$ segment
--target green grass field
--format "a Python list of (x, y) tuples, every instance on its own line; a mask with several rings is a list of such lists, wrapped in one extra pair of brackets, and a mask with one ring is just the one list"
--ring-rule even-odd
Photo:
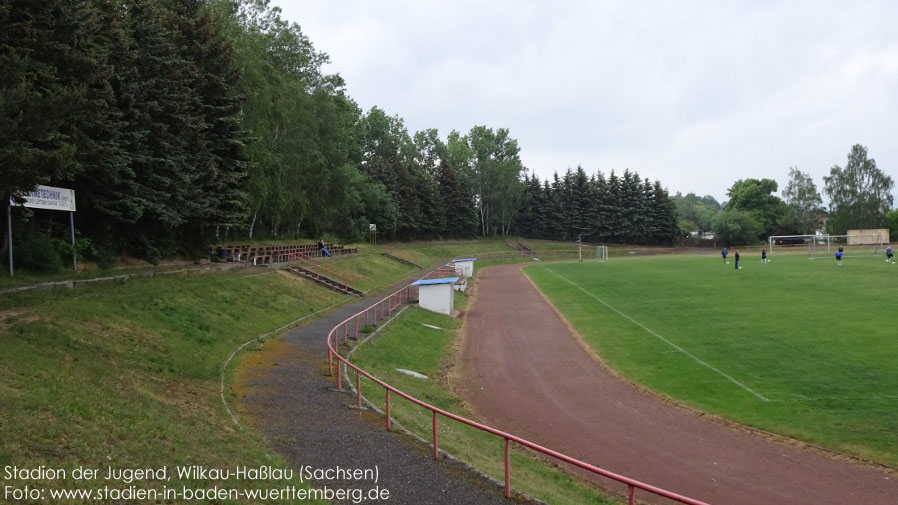
[(688, 405), (751, 426), (892, 465), (898, 465), (898, 317), (898, 265), (886, 264), (882, 257), (845, 259), (841, 268), (831, 259), (808, 260), (805, 256), (774, 256), (769, 264), (761, 266), (759, 256), (752, 254), (738, 271), (715, 256), (671, 256), (613, 259), (606, 263), (592, 262), (536, 265), (525, 268), (527, 274), (606, 362), (630, 379)]

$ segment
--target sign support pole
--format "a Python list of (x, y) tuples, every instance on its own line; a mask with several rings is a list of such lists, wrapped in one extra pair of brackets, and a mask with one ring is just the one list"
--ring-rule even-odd
[(9, 196), (7, 199), (7, 217), (8, 239), (8, 254), (9, 276), (14, 277), (13, 252), (12, 222), (11, 215), (11, 201)]
[(579, 233), (578, 236), (578, 254), (579, 262), (582, 262), (582, 237), (590, 235), (589, 233)]
[(73, 267), (76, 272), (77, 270), (77, 253), (75, 249), (75, 235), (73, 218), (74, 212), (69, 212), (70, 219), (71, 243), (73, 250)]

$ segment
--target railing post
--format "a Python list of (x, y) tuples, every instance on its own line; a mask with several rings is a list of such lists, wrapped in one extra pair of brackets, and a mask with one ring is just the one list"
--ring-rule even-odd
[(628, 484), (628, 505), (635, 505), (635, 488), (632, 484)]
[(437, 420), (437, 415), (436, 411), (432, 411), (433, 416), (432, 417), (433, 444), (433, 457), (436, 461), (438, 458), (438, 443)]
[(357, 376), (356, 387), (357, 392), (356, 405), (358, 409), (361, 409), (361, 396), (362, 398), (361, 389), (361, 374), (358, 370), (357, 372)]
[(510, 442), (508, 438), (504, 438), (504, 452), (505, 474), (505, 497), (509, 499), (511, 495), (510, 480), (510, 459), (509, 442)]
[(386, 428), (389, 432), (391, 429), (391, 411), (390, 394), (390, 390), (385, 388), (385, 402), (386, 424)]
[(342, 391), (342, 374), (341, 372), (342, 362), (338, 360), (337, 363), (337, 389), (338, 391)]

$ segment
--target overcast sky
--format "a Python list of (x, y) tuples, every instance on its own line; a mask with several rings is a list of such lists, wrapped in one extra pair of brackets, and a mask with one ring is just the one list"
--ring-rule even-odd
[(898, 1), (652, 1), (390, 1), (272, 0), (332, 61), (324, 70), (344, 76), (349, 94), (366, 111), (374, 105), (403, 118), (410, 133), (436, 127), (443, 138), (453, 129), (466, 133), (474, 124), (507, 129), (520, 142), (522, 162), (542, 179), (581, 164), (587, 172), (631, 169), (666, 186), (672, 192), (709, 194), (722, 201), (735, 179), (772, 177), (784, 189), (790, 165), (810, 174), (823, 194), (823, 178), (834, 164), (844, 166), (852, 144), (863, 143), (882, 170), (895, 179), (898, 168)]

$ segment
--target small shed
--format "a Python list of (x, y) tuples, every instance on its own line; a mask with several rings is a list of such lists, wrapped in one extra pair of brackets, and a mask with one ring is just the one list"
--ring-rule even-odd
[(459, 280), (459, 277), (450, 277), (437, 279), (419, 280), (413, 283), (412, 286), (418, 286), (419, 292), (419, 306), (427, 310), (447, 315), (451, 315), (453, 310), (453, 304), (454, 296), (453, 292), (455, 283)]
[(466, 258), (464, 259), (455, 259), (451, 262), (454, 263), (456, 269), (467, 278), (473, 277), (473, 264), (476, 258)]

